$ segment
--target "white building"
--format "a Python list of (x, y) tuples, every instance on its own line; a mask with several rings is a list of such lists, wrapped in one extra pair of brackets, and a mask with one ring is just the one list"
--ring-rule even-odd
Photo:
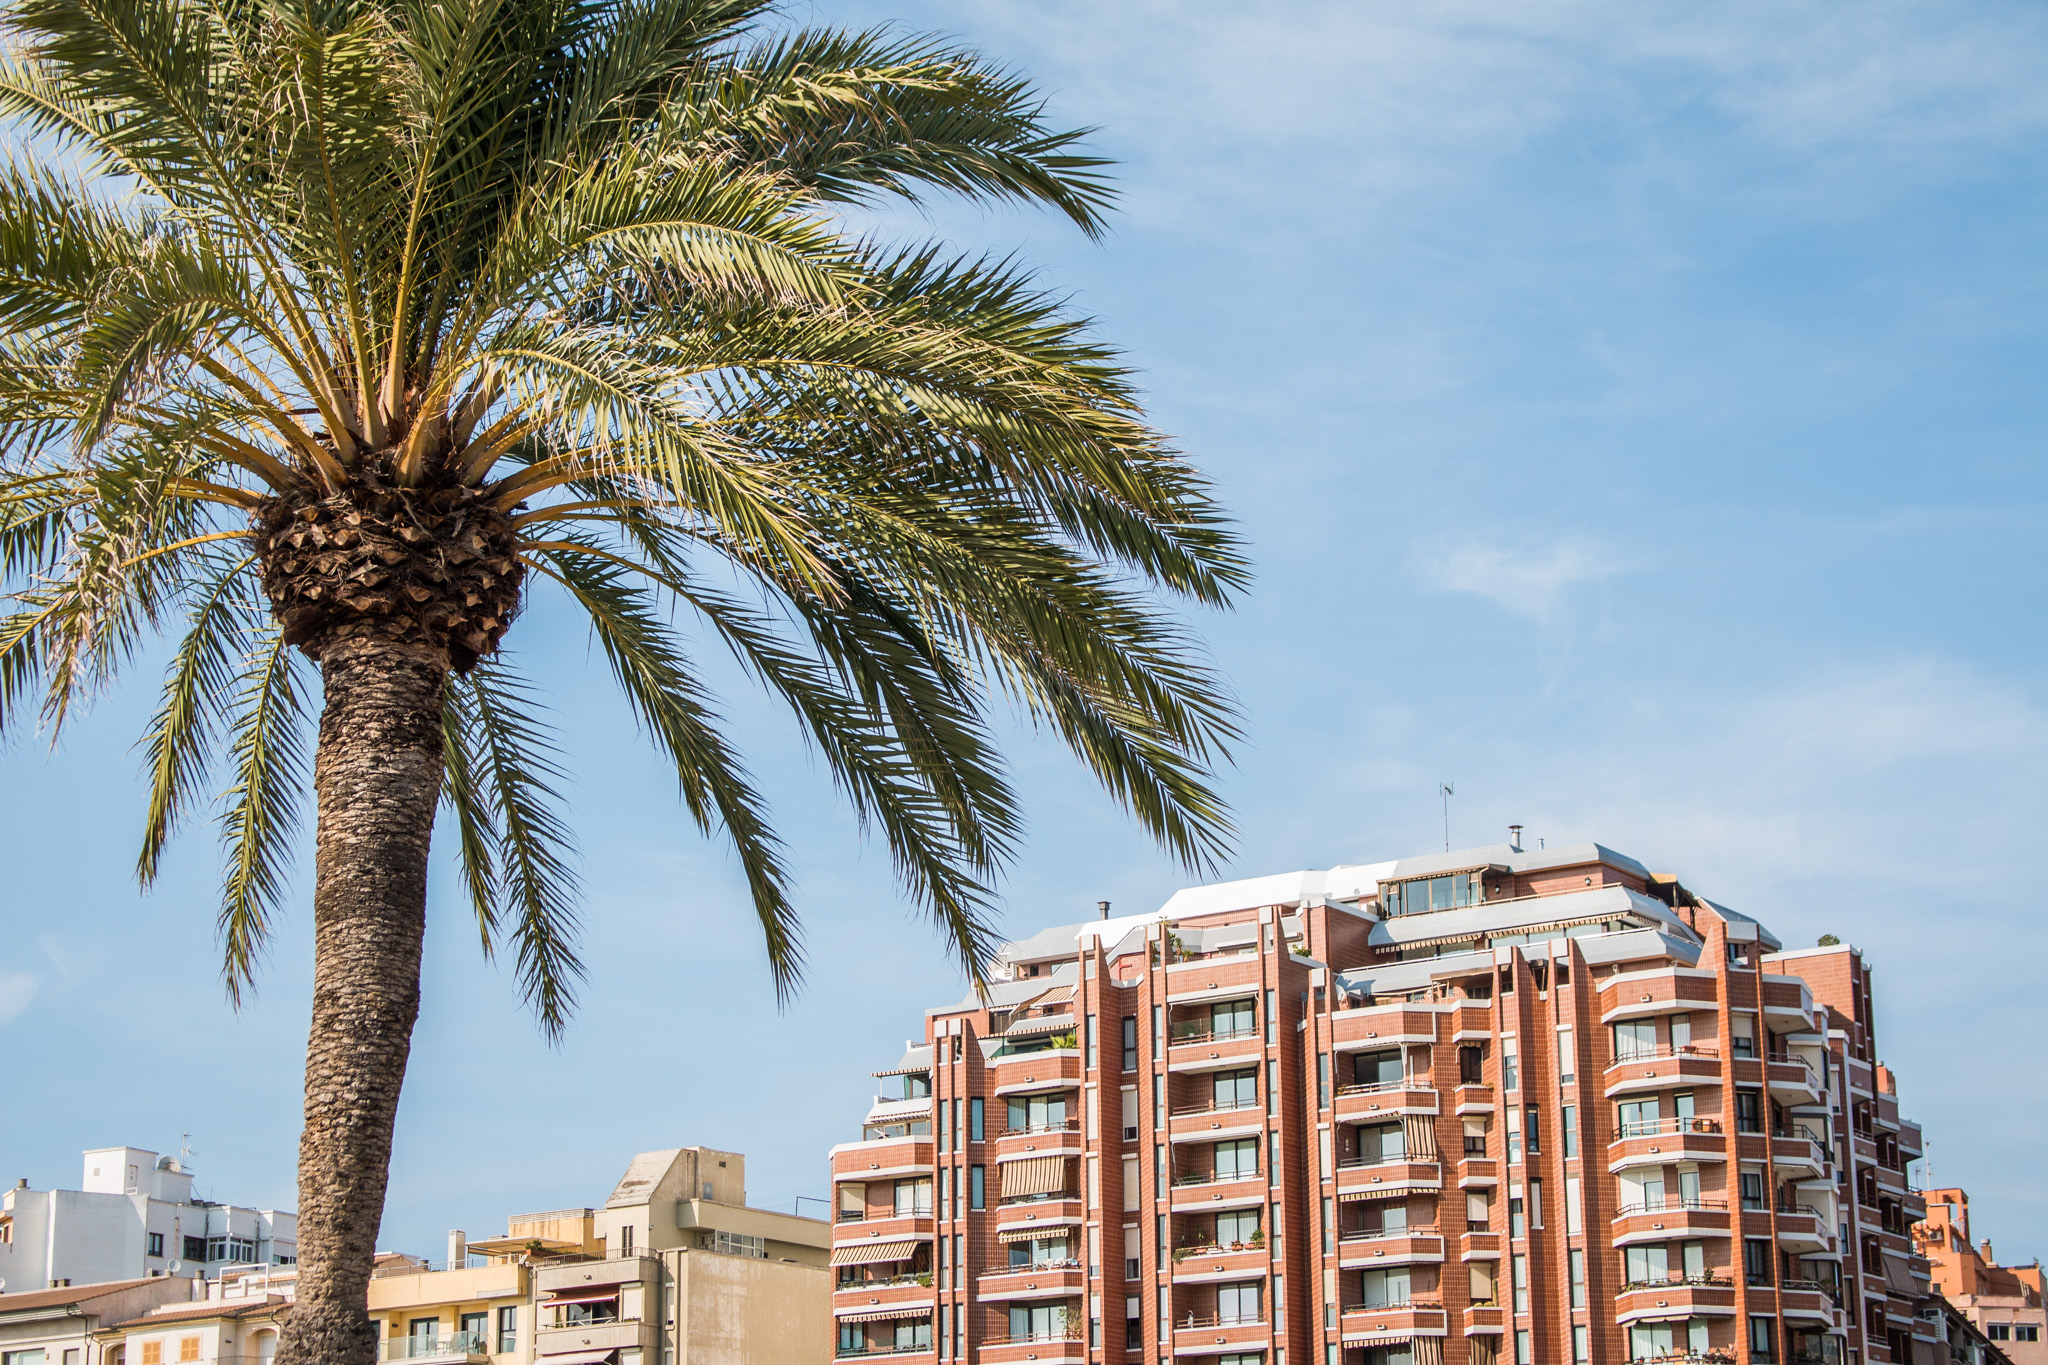
[(294, 1213), (246, 1207), (193, 1198), (193, 1174), (174, 1158), (129, 1146), (85, 1151), (81, 1190), (32, 1190), (25, 1179), (0, 1198), (0, 1278), (7, 1293), (163, 1276), (215, 1276), (228, 1265), (288, 1265), (296, 1262), (296, 1218)]

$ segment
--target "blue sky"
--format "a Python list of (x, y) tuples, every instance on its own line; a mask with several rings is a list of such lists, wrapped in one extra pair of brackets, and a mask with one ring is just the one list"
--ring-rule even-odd
[[(1829, 930), (1863, 947), (1876, 970), (1880, 1047), (1929, 1138), (1935, 1181), (1965, 1184), (2002, 1260), (2048, 1254), (2039, 889), (2048, 734), (2042, 631), (2048, 150), (2048, 12), (2020, 4), (1287, 3), (813, 0), (800, 20), (946, 29), (1036, 74), (1062, 120), (1101, 125), (1095, 146), (1122, 161), (1123, 209), (1099, 246), (1048, 218), (937, 207), (888, 226), (1024, 255), (1144, 371), (1156, 418), (1213, 474), (1251, 544), (1260, 580), (1241, 610), (1200, 624), (1249, 715), (1250, 737), (1225, 783), (1243, 829), (1233, 876), (1418, 853), (1442, 842), (1436, 782), (1454, 779), (1453, 841), (1493, 842), (1512, 821), (1554, 842), (1597, 838), (1763, 920), (1794, 946)], [(438, 1256), (445, 1229), (496, 1230), (507, 1213), (600, 1201), (631, 1152), (696, 1141), (749, 1152), (755, 1203), (826, 1193), (824, 1148), (854, 1136), (876, 1070), (962, 985), (778, 715), (739, 689), (727, 701), (788, 836), (812, 933), (809, 990), (778, 1014), (730, 859), (690, 833), (580, 636), (543, 605), (515, 633), (572, 746), (592, 973), (582, 1013), (560, 1050), (542, 1045), (501, 969), (481, 962), (447, 878), (436, 887), (425, 1008), (401, 1121), (385, 1245)], [(147, 669), (48, 756), (33, 742), (9, 755), (0, 808), (9, 879), (0, 910), (0, 1033), (14, 1098), (0, 1178), (71, 1184), (86, 1145), (195, 1146), (203, 1193), (290, 1206), (309, 965), (306, 912), (283, 925), (258, 998), (238, 1016), (223, 1004), (212, 937), (214, 847), (197, 831), (147, 898), (129, 877), (142, 803), (134, 742), (155, 684)], [(1034, 824), (1006, 897), (1015, 931), (1157, 903), (1184, 881), (1052, 748), (1020, 733), (1015, 749)]]

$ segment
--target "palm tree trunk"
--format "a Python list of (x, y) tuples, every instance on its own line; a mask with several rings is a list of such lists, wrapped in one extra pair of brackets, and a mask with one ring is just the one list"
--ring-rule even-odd
[(442, 777), (441, 716), (447, 661), (421, 650), (358, 638), (329, 645), (321, 654), (325, 696), (315, 773), (318, 815), (314, 991), (305, 1080), (304, 1125), (299, 1149), (298, 1278), (294, 1305), (279, 1343), (276, 1365), (370, 1365), (378, 1355), (378, 1335), (366, 1312), (367, 1289), (384, 1203), (394, 1122), (418, 1008), (429, 842)]

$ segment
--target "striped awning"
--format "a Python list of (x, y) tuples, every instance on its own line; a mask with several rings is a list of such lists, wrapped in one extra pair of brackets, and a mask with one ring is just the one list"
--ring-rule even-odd
[(1357, 1202), (1424, 1192), (1435, 1193), (1441, 1190), (1441, 1181), (1390, 1181), (1368, 1188), (1339, 1191), (1338, 1202)]
[(1003, 1163), (1001, 1167), (1001, 1194), (1003, 1198), (1054, 1193), (1065, 1190), (1067, 1182), (1066, 1173), (1068, 1157), (1050, 1156)]
[(1074, 1015), (1064, 1014), (1031, 1018), (1018, 1021), (1005, 1029), (1003, 1036), (1009, 1038), (1072, 1031), (1076, 1026)]
[(603, 1302), (616, 1299), (620, 1292), (617, 1284), (600, 1288), (584, 1287), (555, 1291), (543, 1302), (547, 1305), (556, 1305)]
[(1000, 1229), (997, 1234), (998, 1243), (1004, 1243), (1038, 1240), (1067, 1239), (1076, 1229), (1070, 1225), (1054, 1224), (1052, 1225)]
[(872, 1309), (834, 1314), (837, 1322), (850, 1323), (877, 1321), (929, 1319), (932, 1315), (931, 1305), (903, 1305), (885, 1309)]
[(831, 1252), (830, 1265), (837, 1266), (886, 1262), (910, 1259), (921, 1243), (915, 1239), (858, 1243), (836, 1247)]

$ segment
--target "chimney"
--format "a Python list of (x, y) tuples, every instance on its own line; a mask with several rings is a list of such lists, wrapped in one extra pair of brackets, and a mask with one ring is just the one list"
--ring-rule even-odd
[(1986, 1265), (1996, 1265), (1992, 1242), (1987, 1238), (1982, 1241), (1979, 1248), (1979, 1256)]
[(1523, 826), (1519, 824), (1510, 824), (1509, 829), (1509, 843), (1512, 850), (1517, 853), (1522, 852), (1522, 840)]
[(1107, 900), (1099, 900), (1097, 904), (1100, 919), (1107, 920), (1110, 916), (1110, 910), (1111, 902)]
[(448, 1233), (447, 1248), (447, 1269), (457, 1270), (466, 1268), (468, 1256), (466, 1237), (466, 1232), (459, 1230), (452, 1230)]

